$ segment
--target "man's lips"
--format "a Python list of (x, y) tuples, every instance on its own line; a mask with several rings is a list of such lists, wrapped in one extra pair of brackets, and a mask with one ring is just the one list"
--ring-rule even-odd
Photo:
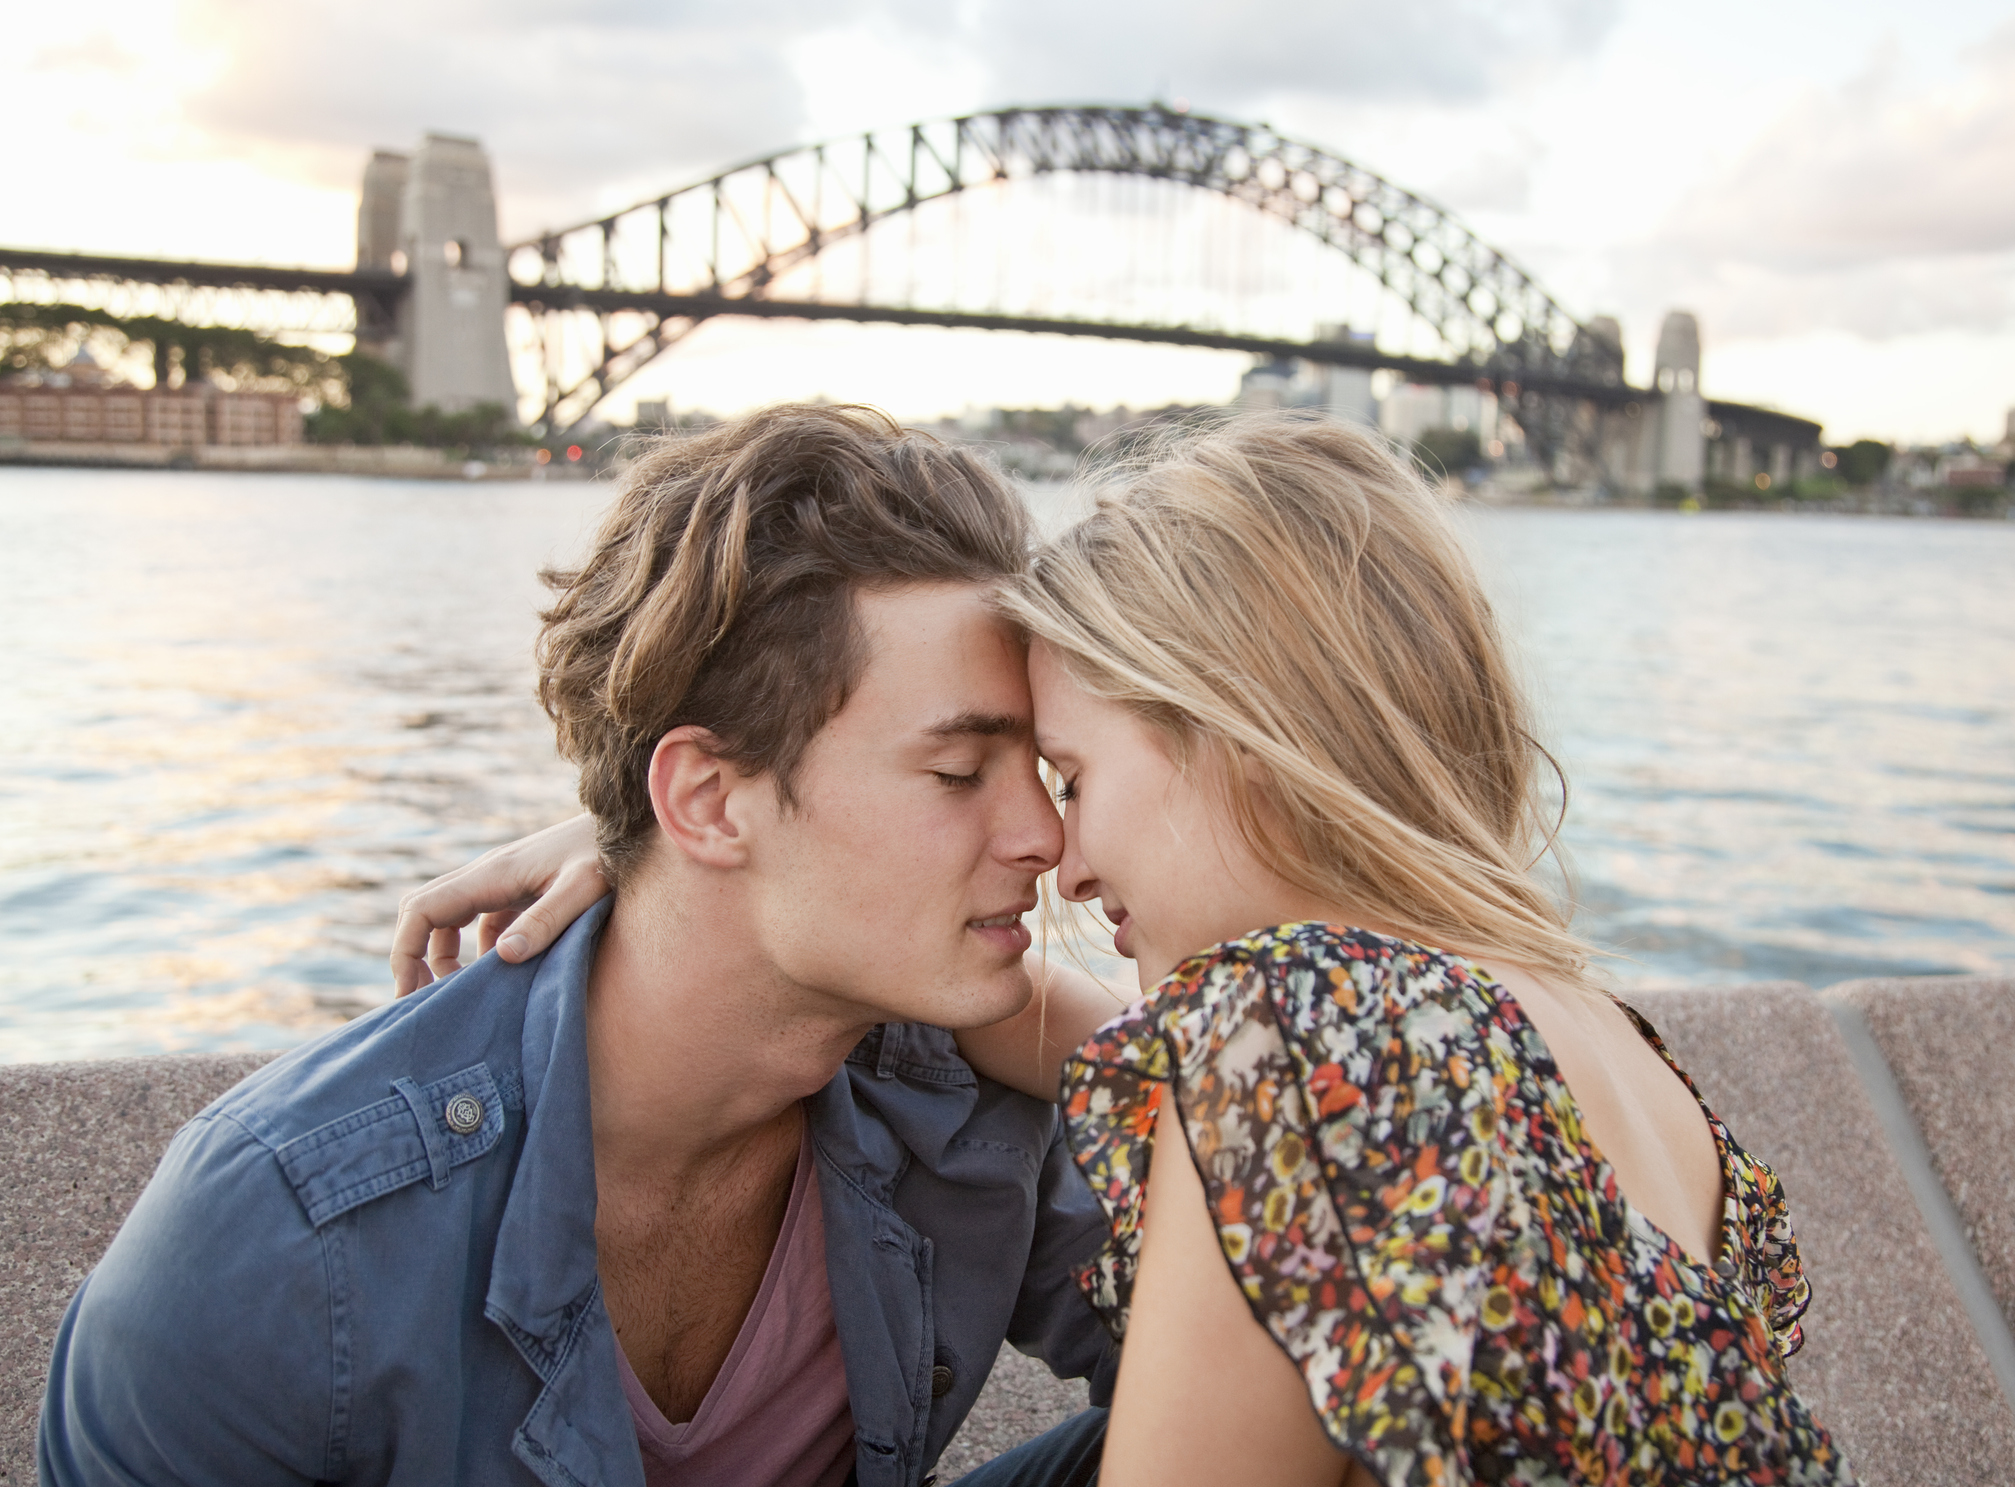
[(1021, 917), (1036, 905), (1032, 901), (1001, 912), (967, 921), (967, 928), (978, 935), (982, 940), (994, 946), (996, 951), (1012, 957), (1021, 955), (1029, 949), (1032, 943), (1032, 936)]
[(967, 921), (969, 927), (978, 929), (1001, 928), (1008, 928), (1018, 924), (1024, 914), (1034, 909), (1036, 905), (1033, 900), (1018, 906), (987, 917), (971, 919)]

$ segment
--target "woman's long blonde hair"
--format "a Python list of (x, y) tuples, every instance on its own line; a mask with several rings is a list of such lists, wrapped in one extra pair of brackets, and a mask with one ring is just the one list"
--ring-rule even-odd
[(1078, 684), (1148, 721), (1185, 768), (1206, 752), (1218, 755), (1234, 820), (1256, 855), (1296, 886), (1427, 945), (1499, 953), (1518, 963), (1584, 984), (1590, 948), (1570, 931), (1564, 909), (1532, 870), (1557, 825), (1542, 819), (1537, 774), (1542, 759), (1488, 603), (1435, 494), (1379, 437), (1332, 422), (1277, 414), (1247, 416), (1159, 440), (1116, 466), (1092, 513), (1041, 550), (1026, 575), (1005, 585), (1000, 608), (1055, 652)]

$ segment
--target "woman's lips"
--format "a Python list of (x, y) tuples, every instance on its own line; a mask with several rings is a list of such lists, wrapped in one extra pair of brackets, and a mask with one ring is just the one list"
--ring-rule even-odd
[(1114, 920), (1114, 931), (1113, 940), (1116, 953), (1121, 957), (1130, 959), (1134, 958), (1130, 943), (1131, 914), (1121, 909)]

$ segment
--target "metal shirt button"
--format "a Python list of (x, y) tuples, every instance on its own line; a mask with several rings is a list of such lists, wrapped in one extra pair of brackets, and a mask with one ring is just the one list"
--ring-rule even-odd
[(1734, 1261), (1728, 1257), (1724, 1256), (1715, 1261), (1712, 1268), (1717, 1275), (1725, 1280), (1733, 1279), (1737, 1272), (1737, 1267)]
[(952, 1390), (955, 1379), (953, 1368), (940, 1364), (933, 1367), (931, 1374), (931, 1390), (933, 1399), (942, 1399)]
[(481, 1100), (472, 1094), (461, 1093), (448, 1100), (443, 1112), (445, 1122), (449, 1129), (456, 1134), (465, 1136), (473, 1133), (481, 1127), (485, 1116), (484, 1106)]

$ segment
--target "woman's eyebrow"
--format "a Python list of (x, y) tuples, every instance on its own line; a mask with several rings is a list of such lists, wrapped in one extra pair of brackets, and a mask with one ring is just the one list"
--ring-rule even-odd
[(945, 719), (926, 728), (923, 733), (932, 738), (947, 738), (963, 736), (1002, 737), (1031, 737), (1034, 726), (1028, 717), (1011, 714), (968, 711)]

